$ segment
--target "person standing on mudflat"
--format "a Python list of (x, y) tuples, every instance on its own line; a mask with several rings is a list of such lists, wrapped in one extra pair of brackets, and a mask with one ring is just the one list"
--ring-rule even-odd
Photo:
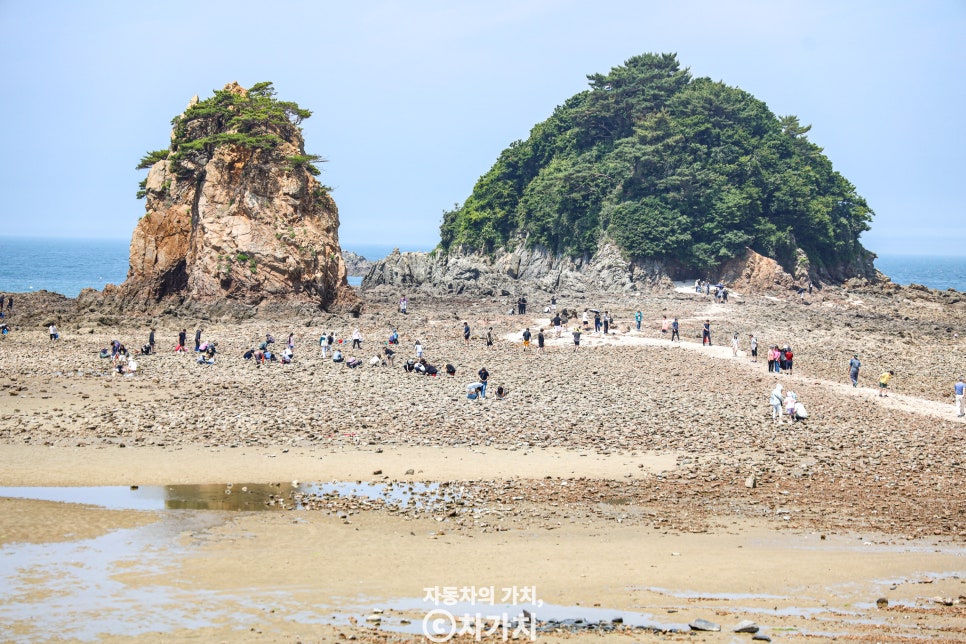
[(958, 417), (963, 417), (964, 415), (964, 394), (966, 394), (966, 383), (963, 376), (960, 376), (954, 386), (955, 402), (957, 414)]
[(859, 375), (861, 364), (856, 354), (852, 358), (849, 363), (849, 377), (852, 383), (852, 387), (857, 387), (857, 383)]
[(201, 339), (203, 328), (197, 328), (195, 335), (195, 352), (200, 350)]
[(785, 399), (783, 392), (783, 384), (777, 383), (769, 398), (769, 402), (772, 408), (773, 421), (780, 424), (782, 422), (783, 414), (783, 407)]
[(469, 343), (471, 332), (470, 328), (467, 321), (464, 321), (463, 330), (463, 335), (464, 345), (469, 345)]
[(671, 341), (675, 340), (680, 341), (679, 330), (679, 325), (678, 318), (674, 317), (671, 324), (672, 333), (671, 334)]
[(706, 342), (708, 346), (712, 346), (710, 331), (710, 321), (707, 319), (703, 325), (702, 338), (702, 347)]
[(486, 395), (486, 389), (488, 382), (489, 374), (486, 368), (484, 367), (479, 370), (478, 375), (479, 379), (483, 386), (480, 392), (480, 398), (485, 399)]

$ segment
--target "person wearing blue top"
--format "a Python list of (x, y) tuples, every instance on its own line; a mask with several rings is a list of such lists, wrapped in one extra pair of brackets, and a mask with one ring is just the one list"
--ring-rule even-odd
[(852, 387), (857, 387), (857, 383), (859, 375), (861, 364), (858, 358), (855, 354), (849, 363), (849, 377), (852, 383)]
[(964, 394), (966, 394), (966, 382), (962, 376), (960, 376), (954, 387), (956, 408), (958, 417), (962, 417), (965, 415), (963, 403), (964, 399)]
[(634, 317), (636, 325), (636, 330), (639, 331), (641, 330), (642, 318), (642, 313), (639, 309), (635, 313)]

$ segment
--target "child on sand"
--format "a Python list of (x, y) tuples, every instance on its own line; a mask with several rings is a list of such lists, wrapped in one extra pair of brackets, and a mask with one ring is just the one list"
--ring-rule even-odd
[(888, 395), (884, 393), (888, 387), (890, 381), (894, 375), (894, 371), (890, 370), (882, 374), (879, 379), (879, 397), (884, 397)]

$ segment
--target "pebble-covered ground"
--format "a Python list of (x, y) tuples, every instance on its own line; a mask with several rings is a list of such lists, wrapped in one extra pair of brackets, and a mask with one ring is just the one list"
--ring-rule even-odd
[[(140, 445), (269, 446), (487, 446), (510, 450), (554, 448), (628, 454), (656, 451), (678, 453), (677, 467), (660, 475), (606, 479), (474, 481), (470, 496), (517, 506), (524, 521), (557, 516), (562, 505), (572, 513), (602, 513), (673, 530), (700, 531), (725, 516), (767, 517), (782, 525), (876, 530), (899, 537), (934, 535), (961, 540), (966, 534), (966, 424), (954, 413), (952, 387), (964, 365), (962, 336), (966, 329), (963, 301), (907, 289), (885, 293), (827, 289), (804, 304), (792, 298), (734, 295), (726, 305), (692, 293), (674, 292), (613, 298), (559, 297), (559, 310), (581, 312), (587, 307), (612, 311), (618, 331), (606, 337), (586, 332), (576, 353), (569, 331), (557, 340), (550, 331), (544, 302), (533, 301), (526, 315), (507, 315), (512, 297), (487, 300), (421, 298), (411, 293), (409, 315), (395, 312), (396, 296), (368, 295), (360, 318), (314, 315), (239, 321), (175, 317), (129, 318), (73, 311), (69, 301), (42, 293), (18, 297), (18, 311), (4, 319), (13, 329), (0, 342), (0, 441), (61, 446)], [(135, 351), (146, 342), (150, 326), (156, 326), (157, 355), (136, 356), (140, 368), (134, 376), (119, 376), (97, 352), (116, 338)], [(811, 414), (803, 424), (774, 424), (767, 398), (776, 381), (796, 392)], [(294, 363), (256, 365), (241, 356), (271, 332), (279, 349), (295, 333)], [(213, 365), (198, 365), (195, 353), (175, 354), (172, 349), (182, 326), (192, 346), (195, 329), (203, 327), (203, 341), (216, 341), (219, 351)], [(324, 330), (342, 339), (345, 355), (363, 358), (364, 365), (354, 370), (321, 358), (317, 339)], [(764, 353), (771, 343), (790, 344), (795, 352), (794, 374), (766, 374)], [(409, 373), (400, 368), (419, 339), (427, 360), (441, 369), (437, 378)], [(369, 367), (368, 358), (381, 353), (392, 327), (401, 335), (394, 367)], [(490, 373), (489, 395), (485, 401), (468, 401), (464, 390), (484, 365)], [(548, 335), (546, 353), (523, 349), (520, 332), (528, 326), (535, 336), (542, 325)], [(663, 315), (680, 318), (682, 343), (667, 342), (659, 331)], [(847, 384), (847, 362), (856, 353), (863, 363), (859, 389)], [(877, 375), (890, 368), (896, 372), (887, 399), (878, 398)], [(714, 348), (700, 348), (701, 322), (711, 320)], [(759, 363), (753, 364), (747, 353), (749, 333), (759, 337)], [(739, 332), (741, 354), (735, 359), (729, 345), (733, 332)], [(362, 351), (348, 348), (357, 327), (364, 338)], [(642, 331), (630, 331), (637, 308), (645, 315)], [(56, 322), (62, 339), (51, 343), (46, 328)], [(497, 342), (489, 349), (482, 340), (491, 325)], [(511, 392), (503, 401), (492, 395), (500, 384)], [(485, 521), (466, 521), (465, 529), (486, 529)], [(462, 338), (463, 320), (472, 327), (469, 345)], [(442, 373), (447, 362), (457, 367), (454, 378)]]

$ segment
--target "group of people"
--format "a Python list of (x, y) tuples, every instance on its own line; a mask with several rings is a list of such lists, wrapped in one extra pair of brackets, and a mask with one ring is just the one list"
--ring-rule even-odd
[[(530, 331), (529, 327), (526, 327), (522, 333), (523, 347), (523, 352), (529, 352), (531, 345), (532, 334)], [(541, 354), (545, 353), (545, 337), (543, 328), (539, 328), (536, 339), (537, 345), (537, 353)]]
[(590, 331), (590, 314), (593, 313), (593, 324), (595, 333), (599, 333), (608, 334), (615, 323), (610, 312), (605, 310), (602, 315), (600, 311), (596, 309), (584, 309), (581, 320), (584, 331)]
[[(485, 399), (490, 377), (491, 376), (484, 365), (477, 373), (479, 380), (476, 382), (470, 383), (466, 385), (467, 399), (481, 401)], [(496, 398), (499, 400), (503, 399), (509, 394), (509, 389), (499, 384), (496, 389)]]
[(697, 278), (694, 285), (695, 293), (709, 295), (713, 295), (716, 302), (721, 303), (726, 303), (728, 300), (728, 291), (726, 287), (720, 283), (713, 285), (708, 281), (703, 281)]
[(793, 363), (794, 355), (790, 346), (787, 343), (783, 348), (778, 345), (771, 345), (768, 350), (767, 358), (768, 372), (792, 374), (793, 369)]
[(243, 359), (248, 360), (253, 360), (257, 366), (268, 363), (277, 362), (284, 364), (290, 364), (294, 361), (295, 339), (294, 333), (290, 333), (287, 339), (285, 347), (279, 352), (271, 346), (277, 343), (272, 333), (267, 333), (264, 340), (259, 344), (257, 349), (253, 346), (246, 350), (243, 354)]
[(100, 358), (110, 358), (112, 363), (112, 373), (124, 375), (132, 375), (138, 370), (139, 366), (134, 357), (118, 339), (111, 340), (110, 349), (101, 349), (100, 354)]
[(799, 422), (808, 418), (808, 413), (803, 403), (799, 400), (798, 395), (794, 392), (789, 391), (787, 394), (783, 392), (784, 388), (781, 383), (776, 383), (775, 387), (770, 394), (769, 401), (772, 407), (772, 417), (774, 422), (781, 423), (786, 415), (793, 422)]

